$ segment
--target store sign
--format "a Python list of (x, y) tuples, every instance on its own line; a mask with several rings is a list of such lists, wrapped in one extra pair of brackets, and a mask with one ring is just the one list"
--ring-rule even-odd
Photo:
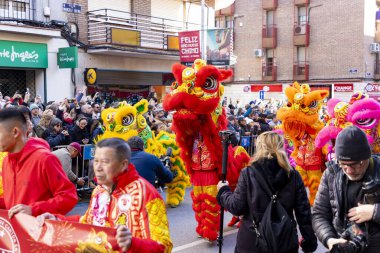
[(77, 68), (78, 66), (78, 48), (74, 46), (73, 47), (59, 48), (58, 54), (57, 57), (57, 63), (60, 69), (61, 68)]
[(86, 84), (95, 85), (97, 80), (97, 74), (96, 69), (92, 68), (87, 68), (89, 69), (86, 69), (84, 74), (85, 82)]
[(345, 84), (334, 84), (334, 92), (353, 92), (354, 88), (353, 90), (353, 85), (352, 83), (349, 83)]
[(199, 31), (185, 31), (183, 32), (179, 32), (179, 45), (180, 61), (184, 63), (193, 63), (195, 59), (201, 58), (200, 45), (200, 36)]
[(0, 67), (9, 67), (32, 68), (48, 68), (47, 46), (46, 44), (9, 41), (0, 40)]
[(369, 93), (374, 92), (380, 92), (380, 84), (376, 83), (369, 83), (365, 86), (364, 90), (365, 88), (365, 91)]
[(251, 85), (251, 92), (260, 92), (261, 90), (267, 92), (281, 92), (283, 91), (282, 86), (282, 84), (272, 84), (274, 85), (266, 84), (258, 84), (256, 85)]

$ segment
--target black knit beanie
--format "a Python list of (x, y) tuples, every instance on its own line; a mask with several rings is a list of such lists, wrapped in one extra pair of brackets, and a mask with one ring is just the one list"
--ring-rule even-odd
[(360, 161), (368, 159), (371, 157), (371, 149), (369, 144), (365, 133), (361, 129), (356, 126), (349, 126), (341, 131), (338, 135), (336, 140), (335, 147), (336, 160), (349, 161)]

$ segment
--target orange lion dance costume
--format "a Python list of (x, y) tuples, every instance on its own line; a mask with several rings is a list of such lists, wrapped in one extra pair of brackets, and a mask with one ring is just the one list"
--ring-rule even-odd
[(319, 118), (318, 112), (321, 106), (322, 100), (329, 95), (329, 92), (325, 90), (321, 90), (311, 91), (308, 84), (299, 85), (296, 81), (293, 85), (286, 88), (285, 93), (288, 99), (288, 104), (284, 107), (280, 108), (277, 113), (277, 117), (282, 121), (282, 128), (292, 141), (294, 145), (294, 150), (291, 155), (295, 160), (296, 164), (296, 168), (302, 176), (305, 186), (309, 188), (309, 200), (312, 206), (316, 195), (324, 167), (324, 156), (322, 153), (322, 149), (315, 146), (315, 139), (318, 133), (324, 126), (322, 122)]
[[(220, 103), (220, 99), (224, 91), (224, 87), (219, 83), (232, 75), (231, 71), (218, 69), (211, 65), (206, 65), (204, 61), (199, 59), (194, 62), (194, 67), (187, 67), (178, 63), (172, 66), (172, 70), (176, 81), (172, 85), (172, 92), (164, 98), (163, 105), (166, 111), (176, 111), (173, 117), (173, 123), (172, 128), (176, 134), (176, 140), (181, 149), (181, 156), (184, 161), (194, 187), (192, 192), (193, 208), (198, 225), (196, 229), (198, 235), (210, 241), (215, 241), (218, 236), (220, 208), (216, 200), (217, 190), (216, 185), (220, 179), (222, 163), (222, 146), (221, 141), (218, 135), (219, 131), (227, 129), (227, 123), (226, 114)], [(237, 182), (240, 169), (249, 162), (249, 157), (245, 151), (240, 147), (233, 149), (230, 145), (229, 150), (229, 158), (227, 174), (227, 179), (232, 185)]]

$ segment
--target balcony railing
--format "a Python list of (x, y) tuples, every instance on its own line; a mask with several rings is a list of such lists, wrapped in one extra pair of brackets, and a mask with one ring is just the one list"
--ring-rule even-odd
[(311, 0), (294, 0), (294, 4), (297, 6), (300, 6), (309, 5), (310, 1)]
[(304, 61), (298, 61), (300, 62), (295, 62), (293, 66), (293, 79), (297, 81), (301, 81), (308, 80), (309, 78), (309, 63)]
[(35, 9), (33, 9), (33, 5), (32, 0), (21, 0), (23, 1), (17, 0), (19, 1), (13, 0), (0, 0), (0, 19), (3, 20), (15, 21), (24, 20), (34, 20)]
[(265, 10), (275, 10), (277, 8), (278, 4), (278, 0), (263, 0), (262, 3), (262, 8)]
[(147, 48), (163, 50), (178, 50), (178, 32), (188, 30), (200, 30), (200, 25), (192, 23), (149, 16), (115, 10), (107, 9), (98, 9), (100, 10), (91, 11), (87, 13), (88, 23), (88, 40), (90, 45), (112, 45), (139, 48)]
[(263, 63), (262, 68), (262, 81), (275, 81), (277, 78), (277, 66), (272, 63), (268, 64)]
[(262, 31), (262, 47), (265, 48), (275, 48), (277, 45), (277, 29), (276, 25), (265, 26), (264, 24)]

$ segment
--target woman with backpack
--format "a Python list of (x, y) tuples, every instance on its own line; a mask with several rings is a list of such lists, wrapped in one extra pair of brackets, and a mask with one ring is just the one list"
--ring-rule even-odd
[[(219, 204), (234, 215), (243, 217), (237, 237), (237, 242), (234, 253), (264, 253), (268, 252), (285, 253), (297, 253), (300, 245), (304, 252), (314, 252), (317, 247), (317, 239), (312, 228), (310, 206), (304, 185), (300, 175), (290, 164), (284, 148), (284, 140), (282, 136), (274, 132), (265, 132), (258, 136), (252, 164), (246, 168), (242, 170), (235, 191), (231, 192), (227, 182), (219, 181), (217, 199)], [(302, 236), (298, 244), (297, 222)]]

